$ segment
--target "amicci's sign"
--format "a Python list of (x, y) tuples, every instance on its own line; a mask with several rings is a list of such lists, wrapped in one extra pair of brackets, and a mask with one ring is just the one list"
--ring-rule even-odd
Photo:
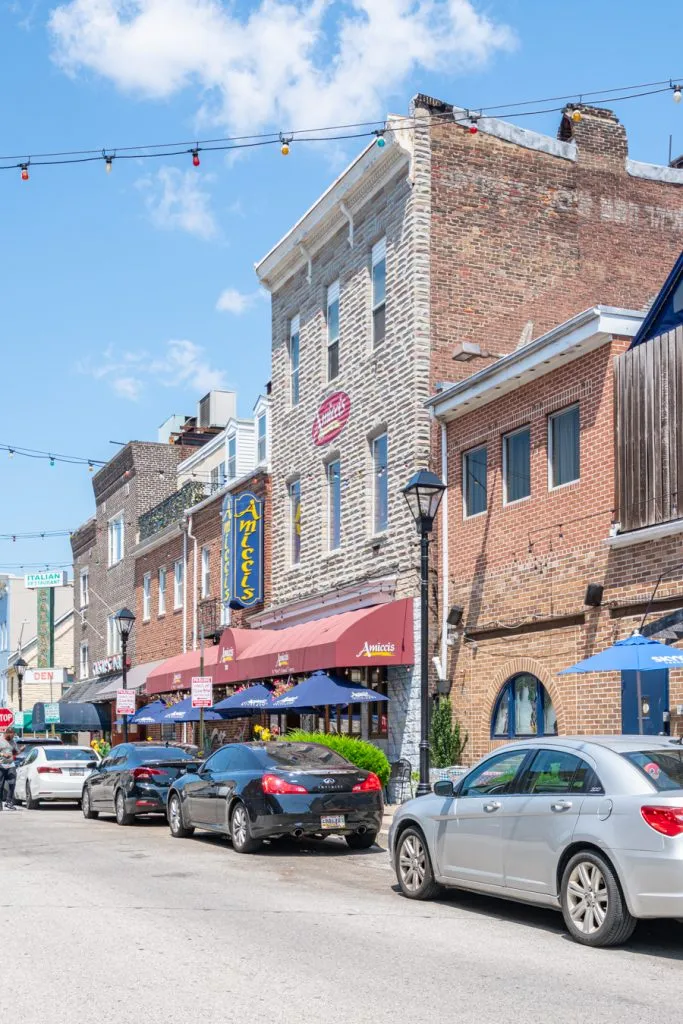
[(315, 446), (323, 446), (334, 440), (342, 431), (348, 422), (351, 408), (351, 401), (349, 396), (346, 392), (338, 391), (327, 397), (320, 406), (316, 414), (312, 427), (312, 436)]
[(263, 544), (264, 540), (263, 501), (249, 491), (234, 495), (228, 493), (223, 500), (222, 513), (221, 599), (225, 608), (250, 608), (263, 600)]

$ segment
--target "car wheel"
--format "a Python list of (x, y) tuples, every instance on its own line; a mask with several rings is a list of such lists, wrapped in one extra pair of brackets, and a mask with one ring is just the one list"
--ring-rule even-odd
[(183, 824), (181, 803), (178, 794), (173, 794), (170, 799), (168, 806), (168, 821), (171, 833), (174, 838), (186, 838), (192, 835), (195, 831), (194, 827), (187, 827)]
[(345, 837), (347, 845), (352, 849), (369, 849), (376, 843), (377, 833), (373, 832), (367, 832), (363, 834), (356, 833), (347, 835)]
[(134, 816), (126, 811), (124, 794), (122, 790), (118, 790), (115, 797), (115, 813), (117, 825), (126, 826), (133, 824), (134, 820)]
[(397, 877), (402, 893), (408, 898), (421, 900), (431, 899), (439, 893), (440, 888), (434, 880), (433, 870), (426, 841), (421, 831), (414, 827), (409, 827), (401, 833), (398, 841), (396, 853)]
[(83, 815), (86, 819), (97, 819), (99, 812), (93, 809), (91, 803), (91, 798), (89, 790), (85, 788), (82, 795), (81, 807)]
[(561, 904), (565, 923), (571, 935), (577, 942), (594, 947), (614, 946), (625, 942), (632, 934), (637, 921), (629, 912), (614, 871), (605, 859), (592, 851), (586, 850), (573, 856), (564, 870), (561, 888)]
[(34, 797), (32, 791), (30, 782), (27, 782), (26, 789), (26, 808), (31, 810), (39, 808), (40, 804), (39, 799)]
[(262, 840), (252, 838), (248, 813), (246, 807), (239, 801), (233, 809), (230, 828), (233, 847), (236, 852), (246, 854), (255, 852), (262, 847)]

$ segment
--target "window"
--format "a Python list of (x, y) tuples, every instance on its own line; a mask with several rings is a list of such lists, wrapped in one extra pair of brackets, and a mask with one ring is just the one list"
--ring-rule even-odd
[(159, 590), (158, 597), (158, 615), (164, 615), (166, 611), (166, 593), (167, 571), (165, 567), (159, 568), (158, 579), (158, 586)]
[(267, 461), (267, 415), (264, 411), (257, 419), (257, 462), (259, 465)]
[(373, 440), (372, 445), (373, 475), (373, 531), (376, 534), (388, 529), (388, 437), (386, 433)]
[(473, 770), (465, 779), (459, 792), (459, 796), (479, 796), (487, 794), (503, 794), (510, 791), (513, 783), (523, 763), (528, 755), (528, 750), (522, 750), (502, 753), (490, 758)]
[(601, 788), (597, 782), (594, 771), (584, 760), (573, 754), (557, 750), (542, 750), (537, 752), (531, 765), (526, 771), (522, 791), (531, 794), (558, 794), (574, 792), (598, 792)]
[(210, 488), (211, 492), (215, 491), (221, 486), (223, 482), (221, 478), (224, 473), (224, 468), (220, 464), (219, 466), (213, 467), (210, 472)]
[[(388, 724), (389, 702), (374, 702), (369, 705), (370, 719), (370, 738), (388, 738)], [(386, 670), (373, 668), (370, 672), (370, 687), (388, 698), (388, 682), (386, 678)]]
[(121, 653), (121, 639), (116, 620), (115, 615), (110, 615), (107, 620), (107, 656), (113, 656)]
[(174, 564), (174, 609), (177, 610), (183, 608), (183, 589), (184, 571), (183, 560), (177, 560)]
[(372, 254), (372, 306), (373, 328), (373, 346), (377, 346), (384, 341), (386, 333), (386, 238), (373, 245)]
[(549, 474), (549, 489), (555, 488), (579, 479), (580, 471), (580, 427), (579, 406), (575, 405), (549, 417), (548, 434)]
[(210, 596), (210, 550), (209, 546), (204, 546), (201, 551), (201, 596), (203, 600)]
[(297, 316), (292, 319), (290, 326), (289, 356), (290, 360), (290, 386), (291, 406), (299, 405), (300, 395), (299, 366), (300, 360), (300, 318)]
[(232, 746), (225, 746), (216, 751), (207, 761), (205, 765), (205, 771), (220, 773), (229, 772), (235, 769), (235, 748)]
[(632, 752), (622, 755), (641, 770), (647, 777), (657, 791), (662, 792), (669, 790), (679, 790), (683, 788), (683, 752), (671, 750), (656, 750)]
[(494, 711), (492, 722), (492, 737), (497, 738), (552, 735), (557, 734), (557, 725), (555, 711), (548, 693), (536, 677), (528, 673), (522, 673), (512, 677), (504, 686), (498, 698)]
[(228, 447), (227, 474), (228, 480), (234, 480), (237, 476), (236, 453), (236, 434), (228, 438)]
[(290, 550), (291, 564), (296, 565), (300, 564), (301, 546), (301, 484), (300, 479), (290, 482), (289, 489), (290, 515)]
[(80, 643), (79, 679), (84, 680), (88, 678), (89, 668), (89, 646), (87, 642)]
[(328, 496), (328, 547), (330, 551), (338, 549), (341, 544), (341, 494), (340, 461), (336, 460), (329, 463), (326, 468)]
[(83, 568), (80, 573), (80, 608), (82, 609), (87, 607), (89, 603), (89, 568)]
[(146, 573), (143, 577), (143, 620), (148, 621), (151, 616), (151, 573)]
[(465, 453), (463, 457), (463, 483), (464, 517), (470, 517), (485, 512), (487, 507), (487, 448), (483, 446), (472, 451)]
[(108, 527), (108, 563), (110, 567), (118, 563), (123, 559), (124, 547), (124, 520), (123, 513), (121, 513), (109, 520)]
[(339, 375), (339, 314), (340, 292), (338, 280), (327, 289), (327, 310), (326, 314), (327, 330), (327, 378), (329, 382)]
[(527, 426), (503, 437), (503, 500), (506, 505), (530, 496), (531, 491), (530, 468), (530, 430)]

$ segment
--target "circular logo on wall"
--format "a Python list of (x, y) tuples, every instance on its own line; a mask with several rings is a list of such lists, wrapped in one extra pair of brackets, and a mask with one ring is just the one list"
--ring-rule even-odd
[(338, 436), (344, 428), (350, 416), (351, 402), (349, 395), (345, 392), (339, 391), (327, 397), (320, 406), (316, 414), (312, 427), (312, 436), (315, 446), (322, 446), (328, 444)]

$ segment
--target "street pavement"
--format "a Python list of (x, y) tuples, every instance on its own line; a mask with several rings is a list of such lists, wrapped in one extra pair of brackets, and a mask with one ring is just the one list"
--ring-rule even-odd
[(683, 950), (683, 924), (659, 922), (640, 926), (629, 948), (608, 951), (585, 949), (569, 940), (557, 913), (456, 893), (439, 902), (414, 903), (397, 894), (385, 850), (351, 852), (338, 840), (305, 844), (283, 841), (252, 857), (235, 854), (225, 839), (198, 834), (185, 841), (171, 839), (166, 824), (155, 820), (124, 829), (108, 818), (87, 822), (76, 809), (49, 807), (0, 815), (0, 943), (2, 1020), (27, 1024), (149, 1024), (185, 1022), (313, 1022), (437, 1024), (443, 1020), (466, 1024), (518, 1021), (528, 1024), (679, 1022)]

